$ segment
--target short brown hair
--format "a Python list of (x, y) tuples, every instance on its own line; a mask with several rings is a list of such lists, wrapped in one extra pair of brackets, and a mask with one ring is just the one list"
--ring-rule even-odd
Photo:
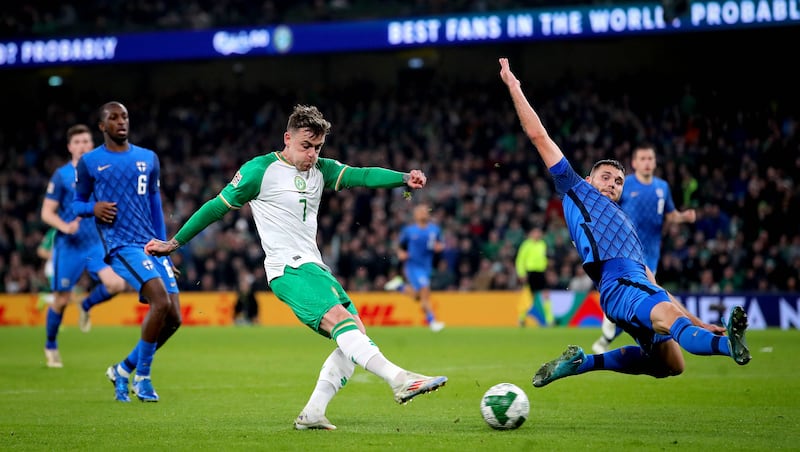
[(599, 167), (604, 165), (608, 165), (616, 168), (624, 174), (625, 173), (625, 169), (621, 162), (617, 160), (613, 159), (604, 159), (596, 162), (593, 166), (590, 173), (591, 175)]
[(289, 117), (287, 126), (287, 130), (298, 130), (304, 128), (310, 129), (314, 136), (326, 136), (330, 131), (331, 127), (331, 123), (325, 119), (316, 106), (296, 105), (292, 113)]
[(632, 152), (632, 157), (635, 157), (638, 153), (640, 151), (647, 150), (651, 150), (655, 153), (655, 147), (652, 143), (648, 142), (642, 142), (637, 145), (634, 148)]
[(77, 124), (70, 127), (67, 131), (67, 142), (69, 142), (74, 135), (86, 133), (91, 133), (89, 127), (83, 124)]

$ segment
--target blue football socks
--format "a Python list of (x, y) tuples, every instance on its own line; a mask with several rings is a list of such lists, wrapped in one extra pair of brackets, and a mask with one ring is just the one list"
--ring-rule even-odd
[(136, 368), (138, 362), (139, 356), (139, 348), (140, 340), (125, 359), (119, 364), (122, 369), (128, 373), (132, 373)]
[(693, 325), (691, 321), (685, 317), (679, 317), (673, 324), (670, 330), (670, 334), (680, 345), (685, 350), (696, 355), (721, 355), (730, 356), (730, 350), (728, 340), (724, 336), (716, 335), (706, 329)]
[(57, 349), (57, 343), (56, 338), (63, 319), (63, 313), (57, 313), (50, 307), (47, 312), (46, 325), (46, 331), (47, 339), (45, 348), (50, 349)]
[(145, 378), (150, 376), (151, 366), (157, 346), (156, 342), (147, 342), (143, 340), (140, 340), (137, 346), (139, 353), (137, 365), (137, 377)]
[(435, 317), (433, 313), (431, 312), (426, 312), (426, 324), (430, 325), (432, 323), (435, 321)]
[(104, 284), (98, 284), (81, 303), (82, 307), (85, 311), (89, 311), (93, 306), (108, 300), (112, 298), (112, 295), (108, 291)]

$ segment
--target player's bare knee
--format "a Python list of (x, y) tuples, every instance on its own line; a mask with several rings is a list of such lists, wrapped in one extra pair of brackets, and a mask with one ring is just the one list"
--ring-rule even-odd
[(684, 371), (684, 366), (682, 365), (679, 367), (671, 368), (670, 371), (670, 376), (677, 376), (683, 373)]
[(651, 319), (654, 331), (660, 334), (670, 334), (671, 327), (678, 318), (684, 315), (675, 306), (670, 303), (659, 303), (653, 310), (651, 313)]
[(119, 280), (114, 280), (104, 283), (108, 292), (113, 295), (123, 292), (126, 288), (126, 282), (120, 278)]
[(681, 363), (677, 365), (670, 365), (664, 368), (664, 377), (677, 376), (683, 373), (684, 369), (684, 367)]
[(169, 318), (170, 306), (169, 298), (164, 293), (163, 295), (159, 294), (160, 295), (146, 295), (145, 297), (148, 302), (151, 311), (156, 311), (161, 313), (165, 316)]
[(70, 302), (72, 297), (72, 292), (57, 292), (53, 299), (52, 310), (57, 312), (62, 313), (66, 307)]
[(685, 363), (681, 349), (676, 341), (667, 341), (659, 344), (654, 352), (652, 356), (652, 367), (655, 371), (657, 378), (663, 378), (680, 375), (684, 371)]
[(683, 373), (684, 367), (682, 364), (674, 363), (669, 363), (661, 362), (651, 368), (650, 375), (656, 378), (665, 378), (679, 375)]

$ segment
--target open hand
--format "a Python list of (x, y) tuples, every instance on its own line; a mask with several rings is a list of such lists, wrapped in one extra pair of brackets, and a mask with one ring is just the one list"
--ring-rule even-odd
[(513, 73), (510, 68), (509, 63), (507, 58), (500, 58), (499, 61), (501, 67), (500, 76), (504, 83), (510, 87), (515, 85), (519, 85), (519, 81)]
[(718, 325), (705, 323), (701, 323), (701, 327), (713, 333), (718, 335), (726, 333), (726, 329), (723, 327)]

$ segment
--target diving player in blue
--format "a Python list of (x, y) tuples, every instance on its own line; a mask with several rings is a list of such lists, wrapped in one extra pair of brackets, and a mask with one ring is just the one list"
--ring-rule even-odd
[(133, 391), (141, 401), (158, 402), (158, 397), (151, 383), (151, 366), (156, 349), (163, 345), (181, 325), (178, 289), (171, 261), (166, 257), (156, 257), (145, 254), (144, 247), (153, 236), (167, 239), (159, 187), (160, 167), (158, 157), (153, 151), (130, 144), (128, 140), (129, 120), (127, 109), (120, 102), (108, 102), (101, 107), (99, 126), (104, 136), (104, 144), (83, 156), (78, 162), (76, 191), (72, 209), (81, 216), (93, 216), (105, 248), (106, 258), (114, 270), (128, 282), (139, 294), (141, 301), (149, 304), (149, 310), (142, 323), (141, 338), (128, 356), (120, 364), (110, 366), (106, 374), (115, 386), (115, 400), (129, 403), (128, 386), (131, 373), (136, 369)]
[(71, 300), (72, 290), (86, 270), (95, 281), (100, 281), (80, 304), (79, 326), (84, 333), (90, 329), (89, 312), (92, 306), (109, 300), (115, 295), (125, 289), (125, 281), (104, 262), (104, 251), (95, 227), (90, 221), (83, 222), (72, 210), (76, 172), (76, 166), (81, 156), (91, 150), (94, 145), (90, 130), (86, 125), (78, 124), (67, 129), (67, 148), (71, 155), (71, 161), (57, 169), (50, 179), (41, 211), (41, 220), (56, 230), (53, 248), (53, 274), (51, 285), (54, 295), (53, 303), (47, 311), (45, 355), (47, 367), (57, 368), (64, 367), (57, 344), (57, 335), (62, 322), (64, 310)]
[(413, 211), (414, 223), (406, 225), (400, 232), (399, 245), (397, 251), (400, 261), (404, 263), (405, 278), (408, 283), (405, 287), (405, 291), (419, 301), (426, 317), (426, 322), (431, 330), (435, 332), (441, 331), (446, 325), (442, 322), (437, 320), (430, 299), (430, 279), (433, 269), (433, 262), (435, 254), (444, 250), (444, 242), (440, 227), (430, 221), (430, 207), (426, 204), (418, 204)]
[[(631, 162), (634, 172), (625, 178), (624, 190), (619, 201), (619, 205), (632, 221), (643, 247), (645, 263), (655, 276), (659, 264), (662, 233), (664, 222), (672, 223), (695, 222), (696, 214), (694, 208), (679, 212), (675, 207), (668, 183), (654, 174), (656, 163), (655, 149), (651, 144), (643, 143), (635, 148), (632, 154)], [(621, 329), (604, 316), (600, 337), (592, 345), (593, 352), (600, 353), (607, 351), (611, 342), (621, 334)]]
[(519, 81), (510, 69), (507, 58), (500, 58), (500, 76), (508, 89), (523, 129), (539, 154), (554, 180), (556, 189), (563, 198), (563, 207), (567, 227), (585, 268), (600, 293), (600, 304), (605, 314), (634, 338), (639, 345), (622, 347), (603, 354), (586, 355), (580, 347), (572, 345), (559, 357), (542, 365), (533, 376), (533, 385), (540, 388), (560, 378), (598, 370), (608, 370), (630, 374), (644, 374), (659, 378), (677, 375), (683, 372), (685, 364), (681, 348), (692, 354), (730, 356), (739, 365), (747, 364), (751, 357), (745, 341), (747, 318), (744, 308), (737, 306), (730, 311), (725, 337), (723, 328), (704, 323), (690, 313), (655, 282), (654, 276), (645, 264), (641, 244), (631, 221), (616, 203), (621, 194), (624, 183), (624, 169), (617, 160), (602, 160), (595, 163), (588, 178), (583, 179), (574, 171), (558, 146), (549, 136), (540, 119), (524, 95)]

